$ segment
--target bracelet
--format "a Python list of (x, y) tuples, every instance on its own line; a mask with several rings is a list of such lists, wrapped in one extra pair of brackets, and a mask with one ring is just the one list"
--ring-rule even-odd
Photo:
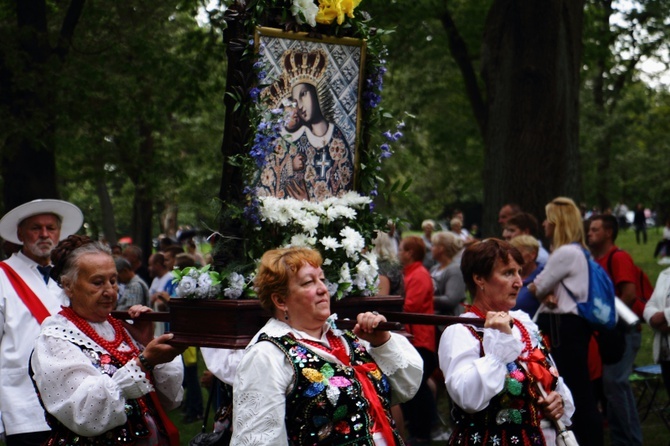
[(142, 366), (149, 372), (151, 372), (154, 368), (154, 366), (149, 364), (148, 360), (146, 358), (142, 353), (139, 354), (138, 358)]

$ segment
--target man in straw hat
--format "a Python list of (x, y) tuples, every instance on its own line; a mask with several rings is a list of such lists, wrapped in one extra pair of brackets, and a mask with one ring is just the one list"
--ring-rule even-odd
[(83, 223), (83, 214), (79, 208), (65, 201), (50, 199), (30, 201), (13, 209), (0, 220), (0, 236), (5, 240), (18, 245), (22, 245), (21, 249), (4, 262), (0, 262), (0, 421), (0, 434), (4, 431), (6, 446), (27, 445), (41, 445), (46, 438), (50, 429), (45, 420), (44, 412), (38, 401), (28, 370), (29, 359), (43, 319), (60, 311), (61, 305), (67, 304), (66, 298), (57, 284), (49, 275), (51, 263), (50, 256), (59, 241), (77, 232)]

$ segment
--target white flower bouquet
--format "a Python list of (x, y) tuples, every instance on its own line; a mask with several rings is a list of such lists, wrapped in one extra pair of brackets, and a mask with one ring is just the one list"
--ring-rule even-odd
[(217, 299), (222, 297), (230, 299), (236, 299), (249, 292), (250, 288), (251, 278), (248, 280), (242, 275), (236, 272), (225, 273), (220, 273), (211, 269), (211, 264), (200, 268), (194, 267), (187, 267), (182, 270), (176, 269), (172, 271), (174, 277), (173, 281), (176, 285), (176, 297), (181, 298), (208, 299)]
[(362, 196), (355, 192), (349, 192), (340, 197), (331, 197), (319, 202), (312, 202), (290, 198), (260, 197), (258, 209), (261, 224), (257, 231), (266, 231), (268, 226), (278, 234), (282, 234), (280, 247), (305, 246), (319, 250), (324, 260), (323, 268), (331, 295), (339, 299), (349, 295), (368, 296), (376, 293), (379, 280), (376, 254), (366, 251), (371, 234), (365, 216), (370, 213), (369, 207), (372, 200), (367, 196)]

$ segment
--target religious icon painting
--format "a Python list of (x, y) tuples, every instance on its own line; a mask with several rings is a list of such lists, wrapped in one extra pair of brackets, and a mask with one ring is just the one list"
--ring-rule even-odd
[(275, 29), (258, 27), (254, 38), (257, 55), (256, 68), (260, 78), (257, 102), (263, 111), (257, 128), (252, 155), (260, 162), (256, 188), (257, 195), (318, 201), (354, 190), (356, 182), (361, 113), (360, 102), (365, 54), (365, 41), (351, 38), (313, 37), (305, 33), (290, 33)]

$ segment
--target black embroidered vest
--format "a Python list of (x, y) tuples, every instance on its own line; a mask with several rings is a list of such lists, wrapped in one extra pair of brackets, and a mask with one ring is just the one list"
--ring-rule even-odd
[[(313, 445), (365, 445), (374, 446), (372, 434), (372, 421), (369, 415), (369, 404), (362, 394), (362, 388), (352, 368), (328, 361), (321, 356), (317, 348), (308, 348), (289, 335), (275, 338), (262, 334), (258, 341), (269, 341), (276, 345), (286, 356), (294, 367), (294, 378), (293, 389), (287, 396), (285, 420), (289, 444), (302, 446)], [(395, 427), (390, 411), (391, 388), (388, 379), (375, 364), (373, 359), (353, 334), (346, 332), (341, 338), (349, 345), (351, 365), (370, 364), (371, 371), (367, 374), (376, 390), (391, 426)], [(396, 445), (400, 446), (404, 444), (395, 429)]]

